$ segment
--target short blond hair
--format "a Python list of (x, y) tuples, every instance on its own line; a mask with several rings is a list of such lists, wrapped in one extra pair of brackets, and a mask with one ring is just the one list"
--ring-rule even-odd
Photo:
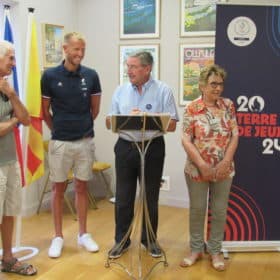
[(70, 33), (66, 33), (64, 36), (64, 44), (65, 44), (69, 43), (70, 39), (74, 38), (78, 40), (83, 41), (85, 44), (85, 39), (83, 35), (77, 32), (68, 32)]
[(227, 74), (225, 70), (220, 66), (216, 64), (214, 64), (206, 67), (201, 70), (199, 80), (199, 85), (206, 85), (210, 76), (213, 74), (221, 77), (224, 82), (226, 80)]

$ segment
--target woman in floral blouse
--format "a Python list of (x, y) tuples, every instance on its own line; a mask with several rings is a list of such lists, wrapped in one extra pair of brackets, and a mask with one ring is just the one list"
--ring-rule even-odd
[(184, 114), (182, 143), (187, 155), (187, 159), (185, 167), (185, 175), (189, 193), (190, 201), (190, 244), (191, 254), (183, 259), (180, 265), (184, 267), (190, 266), (200, 259), (204, 250), (204, 233), (205, 217), (208, 200), (208, 190), (211, 191), (210, 199), (211, 217), (211, 222), (209, 238), (207, 244), (207, 250), (211, 257), (211, 261), (213, 268), (219, 271), (225, 270), (225, 264), (222, 255), (220, 254), (224, 231), (229, 194), (234, 173), (234, 168), (233, 157), (238, 144), (238, 129), (233, 102), (229, 99), (221, 97), (224, 87), (224, 83), (226, 76), (226, 72), (219, 65), (211, 65), (202, 70), (199, 80), (199, 86), (202, 96), (186, 106)]

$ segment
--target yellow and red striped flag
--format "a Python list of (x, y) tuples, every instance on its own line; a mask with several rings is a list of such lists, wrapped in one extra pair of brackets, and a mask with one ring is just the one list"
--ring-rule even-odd
[(27, 138), (26, 167), (26, 181), (27, 185), (29, 185), (44, 175), (44, 156), (42, 124), (42, 112), (40, 86), (40, 72), (38, 54), (37, 32), (36, 28), (36, 24), (34, 18), (34, 9), (29, 8), (29, 16), (28, 23), (29, 30), (27, 38), (27, 55), (26, 59), (27, 67), (25, 94), (26, 94), (26, 106), (29, 112), (31, 119), (31, 123), (28, 129)]

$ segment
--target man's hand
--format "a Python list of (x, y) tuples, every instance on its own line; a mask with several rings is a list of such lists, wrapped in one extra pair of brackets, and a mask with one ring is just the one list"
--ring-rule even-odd
[(10, 99), (14, 94), (15, 96), (15, 92), (14, 90), (10, 85), (7, 80), (8, 79), (0, 78), (0, 91), (6, 96)]
[(137, 108), (133, 108), (130, 113), (132, 115), (136, 115), (142, 113), (140, 112), (142, 111)]

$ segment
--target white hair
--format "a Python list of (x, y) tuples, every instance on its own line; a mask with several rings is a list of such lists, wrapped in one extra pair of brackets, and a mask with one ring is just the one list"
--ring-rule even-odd
[(0, 56), (1, 58), (5, 56), (9, 50), (14, 50), (14, 45), (11, 43), (5, 40), (0, 40)]

